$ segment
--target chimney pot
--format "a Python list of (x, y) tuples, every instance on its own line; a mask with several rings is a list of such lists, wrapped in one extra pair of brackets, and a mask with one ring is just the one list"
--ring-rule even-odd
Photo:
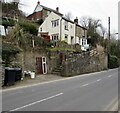
[(38, 5), (40, 5), (40, 1), (38, 1)]
[(74, 23), (78, 24), (78, 20), (77, 16), (75, 20), (74, 18)]
[(56, 11), (59, 12), (59, 7), (58, 8), (57, 6)]

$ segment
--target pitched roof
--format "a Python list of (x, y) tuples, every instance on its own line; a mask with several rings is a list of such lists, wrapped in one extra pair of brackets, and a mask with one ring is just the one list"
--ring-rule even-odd
[[(74, 24), (75, 22), (64, 17), (61, 18), (64, 19), (64, 20)], [(82, 28), (86, 30), (87, 30), (87, 28), (80, 26), (82, 25), (76, 24), (77, 26)]]
[(63, 16), (63, 14), (61, 14), (61, 13), (57, 11), (47, 7), (39, 4), (38, 3), (34, 11), (35, 14), (36, 10), (42, 7), (44, 9), (48, 10), (57, 14), (61, 16)]
[(76, 24), (77, 26), (82, 28), (86, 30), (88, 29), (78, 24)]
[(62, 17), (62, 19), (64, 19), (66, 21), (74, 24), (74, 21), (70, 20), (65, 17)]

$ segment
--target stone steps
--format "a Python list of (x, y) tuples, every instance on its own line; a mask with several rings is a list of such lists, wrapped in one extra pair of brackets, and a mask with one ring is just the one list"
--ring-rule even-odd
[(55, 74), (60, 75), (62, 70), (62, 66), (57, 67), (55, 70), (53, 70), (52, 74)]

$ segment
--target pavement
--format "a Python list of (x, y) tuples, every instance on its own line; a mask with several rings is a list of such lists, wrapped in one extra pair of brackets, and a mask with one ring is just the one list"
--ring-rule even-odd
[(20, 87), (9, 89), (11, 90), (7, 89), (3, 90), (2, 95), (2, 110), (4, 111), (8, 111), (5, 113), (8, 113), (14, 111), (116, 111), (118, 108), (118, 69), (113, 69), (115, 70), (109, 70), (101, 72), (96, 73), (92, 73), (78, 76), (66, 78), (62, 78), (55, 80), (56, 79), (53, 80), (41, 83), (37, 83), (30, 86), (24, 87), (24, 85)]
[(8, 90), (16, 89), (22, 87), (27, 87), (38, 84), (43, 83), (50, 81), (57, 80), (65, 78), (64, 77), (52, 74), (39, 74), (41, 75), (36, 75), (34, 79), (33, 79), (29, 77), (26, 77), (28, 78), (20, 81), (17, 81), (14, 85), (8, 86), (6, 86), (2, 87), (2, 91), (6, 90), (10, 89)]

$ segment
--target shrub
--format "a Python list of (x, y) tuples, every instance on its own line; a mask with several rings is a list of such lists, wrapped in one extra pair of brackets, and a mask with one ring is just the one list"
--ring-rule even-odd
[(41, 25), (43, 23), (43, 19), (40, 19), (35, 22), (39, 25)]
[(115, 56), (110, 56), (109, 59), (109, 63), (108, 61), (109, 65), (110, 70), (111, 69), (119, 67), (119, 61), (117, 57)]
[(66, 40), (62, 40), (61, 43), (68, 44)]
[(9, 20), (0, 20), (0, 24), (1, 24), (6, 27), (9, 26), (14, 26), (16, 21), (11, 19), (7, 19)]
[(29, 33), (37, 36), (38, 32), (38, 29), (36, 25), (28, 22), (19, 22), (19, 24), (23, 29), (25, 32), (29, 32)]

